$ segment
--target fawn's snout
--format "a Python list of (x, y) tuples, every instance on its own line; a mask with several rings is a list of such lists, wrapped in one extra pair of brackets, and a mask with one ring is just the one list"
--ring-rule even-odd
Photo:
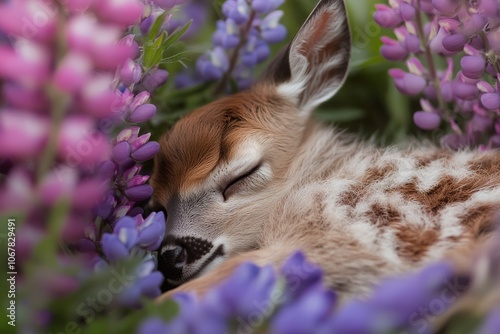
[(224, 256), (224, 246), (220, 244), (216, 246), (212, 243), (201, 238), (193, 237), (183, 237), (179, 238), (167, 238), (160, 249), (158, 256), (158, 270), (165, 274), (165, 277), (168, 283), (175, 286), (198, 276), (218, 259)]

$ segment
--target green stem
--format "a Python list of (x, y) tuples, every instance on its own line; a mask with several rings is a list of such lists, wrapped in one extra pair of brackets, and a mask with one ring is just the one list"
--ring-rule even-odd
[(230, 64), (228, 69), (221, 80), (217, 86), (215, 90), (215, 95), (218, 96), (223, 92), (227, 85), (231, 77), (231, 75), (234, 70), (238, 60), (239, 53), (241, 49), (246, 43), (246, 38), (252, 26), (252, 23), (256, 15), (255, 11), (252, 11), (247, 24), (244, 28), (240, 33), (241, 38), (239, 43), (234, 49), (230, 59)]
[(445, 116), (449, 118), (450, 114), (446, 102), (445, 102), (441, 92), (440, 81), (438, 77), (436, 67), (432, 53), (425, 37), (424, 27), (421, 14), (420, 5), (420, 0), (417, 0), (417, 7), (416, 24), (420, 41), (424, 48), (424, 53), (428, 69), (429, 69), (429, 75), (432, 83), (435, 89), (439, 105), (439, 107), (443, 112)]
[[(52, 125), (47, 143), (39, 162), (37, 170), (37, 178), (39, 183), (48, 172), (56, 156), (59, 136), (61, 125), (68, 105), (70, 101), (70, 97), (56, 89), (53, 85), (49, 85), (46, 90), (46, 93), (49, 98), (51, 107), (51, 125)], [(63, 10), (60, 6), (59, 8), (57, 20), (58, 20), (58, 27), (57, 46), (55, 64), (59, 63), (66, 53), (65, 36), (64, 37), (65, 27), (65, 19)]]

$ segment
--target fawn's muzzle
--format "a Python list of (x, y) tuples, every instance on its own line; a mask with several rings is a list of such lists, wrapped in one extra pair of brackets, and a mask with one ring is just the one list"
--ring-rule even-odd
[(178, 238), (167, 238), (162, 246), (158, 255), (158, 270), (162, 273), (169, 284), (174, 286), (179, 285), (195, 277), (199, 274), (218, 256), (223, 254), (221, 247), (214, 251), (214, 246), (210, 241), (195, 237), (182, 237)]

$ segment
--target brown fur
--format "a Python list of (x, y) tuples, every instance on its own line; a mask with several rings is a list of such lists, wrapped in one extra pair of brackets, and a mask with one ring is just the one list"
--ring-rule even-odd
[[(366, 295), (382, 277), (408, 272), (435, 260), (452, 257), (451, 253), (469, 254), (479, 244), (491, 236), (496, 213), (500, 208), (500, 153), (452, 152), (428, 145), (406, 148), (377, 148), (368, 143), (362, 143), (329, 127), (318, 124), (310, 115), (313, 108), (339, 89), (347, 69), (349, 33), (343, 2), (339, 0), (321, 0), (316, 10), (291, 44), (270, 67), (275, 73), (267, 73), (264, 80), (249, 91), (225, 98), (197, 110), (180, 120), (160, 142), (161, 150), (156, 160), (152, 181), (155, 200), (169, 211), (166, 231), (170, 238), (179, 240), (190, 236), (204, 240), (225, 252), (216, 270), (189, 263), (191, 272), (209, 271), (173, 291), (192, 290), (202, 293), (225, 278), (241, 263), (251, 260), (260, 265), (270, 264), (276, 266), (298, 249), (302, 250), (312, 262), (323, 266), (326, 284), (344, 296)], [(240, 165), (253, 165), (258, 161), (258, 180), (249, 179), (248, 185), (227, 198), (222, 196), (224, 185), (241, 177)], [(194, 276), (186, 275), (181, 284)]]

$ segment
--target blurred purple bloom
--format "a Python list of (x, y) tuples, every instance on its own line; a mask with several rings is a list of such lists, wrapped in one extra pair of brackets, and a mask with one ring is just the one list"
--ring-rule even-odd
[(104, 233), (101, 238), (102, 251), (108, 260), (113, 262), (125, 259), (129, 256), (129, 252), (126, 247), (118, 237), (114, 234)]
[[(295, 303), (283, 306), (273, 319), (271, 324), (272, 332), (279, 334), (306, 334), (318, 329), (324, 324), (331, 314), (335, 300), (335, 293), (321, 288), (319, 289), (314, 289), (306, 294), (302, 295)], [(339, 331), (331, 331), (334, 332), (341, 332)]]
[(478, 334), (493, 334), (497, 332), (500, 327), (500, 310), (497, 305), (497, 307), (490, 311), (490, 312), (483, 323), (480, 327), (475, 333)]
[(163, 333), (167, 333), (168, 331), (166, 325), (166, 323), (160, 318), (154, 317), (156, 318), (150, 318), (145, 321), (140, 325), (138, 330), (137, 333), (140, 334), (144, 334)]
[(223, 48), (219, 47), (215, 47), (212, 51), (209, 51), (204, 55), (198, 59), (196, 66), (198, 71), (205, 80), (216, 80), (221, 78), (225, 72), (229, 67), (229, 60)]
[(141, 83), (142, 88), (148, 92), (152, 92), (158, 88), (158, 87), (163, 85), (168, 79), (169, 74), (166, 70), (158, 69), (151, 72), (146, 73), (142, 82)]
[(441, 117), (437, 114), (432, 112), (422, 111), (418, 111), (413, 114), (413, 119), (416, 125), (420, 128), (426, 130), (433, 130), (440, 126), (441, 121)]
[(287, 285), (287, 291), (288, 295), (287, 298), (292, 299), (299, 298), (304, 293), (310, 289), (320, 285), (322, 278), (322, 272), (320, 268), (307, 261), (303, 253), (301, 252), (296, 252), (284, 262), (280, 271)]
[(234, 20), (235, 23), (238, 24), (246, 23), (248, 21), (250, 14), (250, 8), (246, 0), (228, 0), (223, 4), (222, 9), (224, 16), (230, 19)]
[(282, 10), (277, 10), (270, 13), (262, 19), (261, 27), (262, 31), (261, 33), (264, 41), (271, 43), (276, 43), (281, 41), (285, 38), (287, 33), (286, 29), (283, 25), (279, 24), (279, 21), (284, 14)]
[(267, 13), (276, 9), (283, 4), (284, 0), (253, 0), (251, 3), (252, 9), (253, 9), (258, 13)]

